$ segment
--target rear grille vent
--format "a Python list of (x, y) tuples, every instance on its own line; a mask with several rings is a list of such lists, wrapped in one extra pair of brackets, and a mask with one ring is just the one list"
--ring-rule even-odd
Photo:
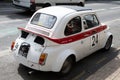
[(22, 38), (26, 38), (27, 37), (29, 33), (25, 32), (26, 31), (21, 31), (21, 36)]
[(34, 41), (35, 42), (41, 45), (42, 45), (46, 42), (45, 41), (42, 37), (37, 36)]

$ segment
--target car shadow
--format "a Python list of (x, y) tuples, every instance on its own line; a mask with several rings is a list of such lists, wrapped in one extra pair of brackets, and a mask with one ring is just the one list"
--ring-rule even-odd
[(24, 66), (20, 64), (18, 70), (18, 72), (24, 80), (58, 80), (60, 77), (56, 74), (52, 72), (47, 72), (37, 71)]
[[(64, 76), (60, 76), (53, 72), (46, 72), (36, 71), (25, 67), (21, 65), (19, 66), (18, 71), (19, 75), (25, 80), (85, 80), (92, 75), (98, 70), (102, 68), (103, 66), (107, 64), (112, 60), (113, 60), (118, 63), (119, 61), (120, 63), (120, 61), (118, 58), (117, 60), (115, 59), (118, 55), (120, 50), (118, 50), (115, 48), (111, 48), (109, 51), (105, 52), (102, 50), (100, 50), (89, 56), (81, 60), (74, 65), (72, 70), (69, 74)], [(117, 65), (119, 66), (114, 66), (114, 69), (105, 73), (108, 73), (106, 74), (100, 79), (104, 80), (113, 73), (119, 68), (120, 64)], [(114, 64), (110, 64), (112, 65), (116, 65), (116, 63), (112, 63)], [(28, 74), (28, 72), (30, 73), (32, 74)]]
[[(105, 52), (102, 50), (100, 50), (85, 58), (77, 63), (74, 68), (73, 71), (71, 74), (72, 75), (68, 78), (73, 78), (69, 80), (85, 80), (92, 75), (97, 71), (103, 67), (105, 65), (106, 65), (112, 60), (115, 60), (115, 62), (118, 61), (117, 62), (118, 63), (119, 62), (120, 62), (119, 58), (118, 60), (117, 60), (114, 59), (116, 58), (119, 53), (120, 50), (118, 50), (115, 48), (111, 48), (111, 50), (106, 52)], [(106, 72), (103, 73), (107, 73), (103, 76), (101, 76), (101, 80), (105, 80), (106, 78), (112, 74), (119, 68), (120, 64), (119, 65), (114, 67), (114, 70), (113, 70)], [(114, 63), (110, 65), (114, 65), (116, 64), (116, 63), (115, 64)], [(95, 80), (98, 78), (96, 76)], [(72, 73), (74, 73), (76, 74), (73, 75)], [(102, 71), (101, 74), (103, 74)]]

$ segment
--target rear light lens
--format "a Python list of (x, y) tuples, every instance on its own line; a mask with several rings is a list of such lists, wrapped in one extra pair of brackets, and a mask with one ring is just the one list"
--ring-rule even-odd
[(42, 53), (40, 56), (39, 61), (40, 66), (41, 65), (45, 65), (45, 64), (47, 57), (48, 54), (46, 53)]
[(15, 45), (15, 42), (13, 41), (11, 45), (11, 49), (12, 51)]

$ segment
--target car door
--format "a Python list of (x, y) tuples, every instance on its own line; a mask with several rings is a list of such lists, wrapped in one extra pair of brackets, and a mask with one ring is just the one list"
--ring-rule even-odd
[(91, 53), (99, 49), (100, 40), (99, 42), (100, 38), (99, 32), (100, 30), (99, 22), (95, 14), (86, 14), (88, 15), (84, 15), (84, 23), (85, 27), (84, 25), (85, 32), (86, 30), (89, 34), (86, 33), (87, 37), (89, 37), (88, 41), (90, 41), (90, 44), (88, 45), (90, 53)]
[(78, 60), (86, 56), (86, 51), (88, 51), (87, 43), (88, 45), (89, 43), (87, 39), (87, 37), (86, 39), (83, 31), (81, 30), (83, 30), (82, 27), (83, 29), (82, 25), (82, 21), (80, 16), (76, 16), (78, 17), (75, 17), (68, 22), (65, 29), (64, 33), (66, 37), (66, 39), (69, 39), (66, 41), (70, 41), (72, 43), (67, 44), (68, 48), (72, 50), (74, 50), (75, 54), (76, 52), (76, 56), (77, 58), (76, 59)]

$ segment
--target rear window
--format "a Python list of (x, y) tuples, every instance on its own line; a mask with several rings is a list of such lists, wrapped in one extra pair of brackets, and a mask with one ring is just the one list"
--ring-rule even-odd
[(31, 21), (31, 24), (37, 25), (43, 27), (50, 29), (54, 26), (55, 23), (57, 18), (54, 16), (46, 14), (41, 13), (37, 13), (33, 18)]

